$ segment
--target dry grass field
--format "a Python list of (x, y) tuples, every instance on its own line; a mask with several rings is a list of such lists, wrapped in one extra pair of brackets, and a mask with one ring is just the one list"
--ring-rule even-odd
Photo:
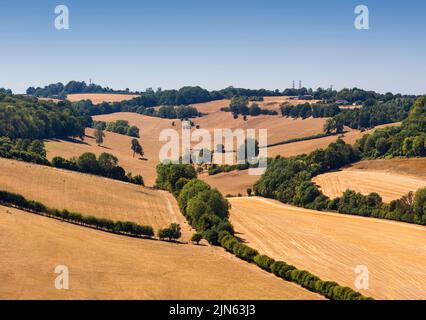
[(182, 228), (182, 241), (188, 241), (193, 232), (180, 212), (174, 197), (165, 191), (152, 190), (144, 187), (91, 175), (84, 174), (16, 161), (0, 158), (0, 189), (21, 194), (29, 199), (39, 201), (50, 207), (80, 212), (84, 215), (91, 215), (116, 220), (129, 221), (153, 226), (155, 231), (165, 227), (174, 222), (179, 223)]
[[(366, 164), (362, 162), (337, 172), (333, 172), (320, 175), (314, 178), (314, 182), (319, 185), (324, 194), (333, 198), (341, 196), (348, 188), (366, 195), (373, 192), (380, 194), (384, 202), (388, 203), (401, 197), (411, 191), (416, 192), (418, 189), (426, 187), (426, 161), (399, 161), (400, 165), (399, 169), (406, 167), (410, 169), (406, 170), (391, 169), (393, 160), (379, 161), (376, 165), (372, 160)], [(418, 170), (410, 166), (413, 163), (419, 165)], [(418, 171), (418, 176), (415, 175)]]
[(290, 206), (271, 200), (259, 198), (231, 198), (231, 221), (235, 227), (239, 237), (246, 240), (249, 245), (276, 259), (281, 259), (302, 269), (307, 270), (327, 280), (332, 280), (355, 289), (355, 280), (357, 275), (354, 270), (357, 266), (367, 266), (369, 273), (369, 290), (360, 290), (364, 294), (379, 299), (426, 299), (426, 227), (390, 221), (320, 212)]
[(239, 194), (243, 195), (247, 195), (247, 188), (252, 188), (255, 182), (260, 179), (260, 176), (255, 176), (249, 175), (247, 170), (243, 171), (234, 171), (225, 173), (221, 173), (216, 175), (210, 176), (206, 173), (199, 175), (199, 179), (204, 181), (213, 187), (218, 189), (224, 196), (229, 195), (236, 196)]
[(67, 95), (67, 100), (71, 101), (72, 102), (77, 102), (83, 100), (91, 100), (93, 104), (99, 104), (103, 102), (119, 102), (133, 99), (134, 98), (139, 96), (137, 95), (126, 94), (106, 93), (88, 93), (86, 94), (71, 94)]
[(394, 173), (407, 175), (419, 178), (423, 178), (426, 179), (426, 159), (424, 158), (398, 159), (383, 159), (363, 161), (357, 163), (351, 166), (353, 169), (362, 170), (376, 170)]
[[(119, 236), (61, 222), (51, 219), (0, 206), (0, 253), (2, 264), (0, 275), (0, 299), (193, 299), (320, 299), (321, 297), (263, 271), (258, 267), (244, 262), (227, 253), (222, 249), (208, 246), (180, 245), (157, 241), (143, 240)], [(57, 290), (54, 286), (55, 277), (59, 276), (53, 272), (57, 265), (66, 265), (69, 270), (69, 290)]]

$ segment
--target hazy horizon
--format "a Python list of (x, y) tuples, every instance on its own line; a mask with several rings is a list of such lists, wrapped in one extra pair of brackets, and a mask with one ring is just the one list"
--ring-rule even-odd
[[(226, 1), (204, 2), (189, 0), (178, 3), (170, 0), (150, 1), (137, 1), (125, 0), (118, 3), (74, 0), (65, 2), (70, 12), (70, 30), (56, 30), (54, 26), (56, 1), (37, 2), (26, 0), (3, 3), (0, 15), (0, 28), (5, 46), (0, 52), (0, 87), (10, 88), (16, 93), (24, 93), (29, 86), (42, 87), (48, 84), (73, 80), (90, 82), (116, 89), (128, 88), (132, 91), (143, 91), (147, 88), (177, 89), (181, 87), (198, 85), (209, 90), (217, 90), (230, 86), (246, 88), (284, 89), (292, 86), (292, 79), (308, 88), (327, 88), (331, 85), (336, 89), (356, 87), (383, 93), (425, 94), (426, 21), (422, 17), (426, 4), (423, 0), (406, 2), (392, 0), (340, 1), (334, 0), (323, 3), (311, 0), (295, 1)], [(357, 30), (354, 26), (355, 15), (354, 8), (360, 4), (367, 5), (370, 11), (370, 30)]]

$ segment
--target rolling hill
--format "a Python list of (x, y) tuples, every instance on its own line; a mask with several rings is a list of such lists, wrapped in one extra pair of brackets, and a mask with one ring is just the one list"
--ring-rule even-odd
[[(0, 272), (0, 299), (88, 299), (92, 300), (105, 299), (261, 299), (321, 299), (321, 297), (293, 284), (284, 281), (236, 258), (221, 249), (208, 246), (182, 245), (124, 237), (73, 225), (47, 218), (0, 206), (0, 251), (2, 262), (2, 268)], [(57, 265), (66, 265), (69, 270), (70, 290), (57, 290), (54, 285), (57, 275), (54, 271)]]

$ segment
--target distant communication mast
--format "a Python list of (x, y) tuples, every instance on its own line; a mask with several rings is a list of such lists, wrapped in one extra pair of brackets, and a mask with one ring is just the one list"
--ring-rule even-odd
[(299, 91), (302, 87), (302, 82), (303, 81), (299, 80)]

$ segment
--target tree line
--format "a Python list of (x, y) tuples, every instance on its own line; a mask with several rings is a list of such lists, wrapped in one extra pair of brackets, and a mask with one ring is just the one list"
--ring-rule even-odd
[(294, 282), (311, 291), (321, 294), (330, 299), (341, 300), (359, 300), (368, 299), (350, 288), (341, 286), (334, 282), (326, 282), (306, 271), (302, 271), (281, 261), (276, 261), (264, 255), (260, 255), (258, 251), (244, 244), (234, 236), (234, 230), (232, 225), (229, 221), (229, 210), (230, 206), (228, 202), (217, 189), (213, 189), (206, 183), (197, 179), (197, 175), (192, 165), (176, 164), (158, 164), (157, 169), (157, 176), (156, 187), (170, 191), (178, 200), (179, 207), (189, 223), (197, 230), (191, 240), (198, 243), (203, 236), (210, 244), (222, 246), (229, 252), (246, 261), (257, 265), (263, 269), (276, 275), (288, 281)]
[(350, 109), (346, 109), (334, 116), (334, 121), (342, 125), (355, 129), (372, 128), (376, 126), (391, 123), (398, 122), (406, 119), (415, 100), (411, 98), (397, 98), (392, 100), (384, 102), (375, 102), (371, 105), (364, 105), (360, 108)]
[(364, 135), (356, 144), (366, 159), (370, 159), (396, 157), (426, 157), (426, 97), (420, 97), (415, 101), (407, 119), (403, 121), (402, 125), (377, 130), (373, 133)]
[(339, 105), (334, 103), (332, 104), (318, 104), (320, 103), (312, 104), (306, 103), (293, 106), (287, 103), (281, 104), (281, 110), (282, 116), (287, 117), (296, 118), (294, 119), (300, 118), (305, 119), (311, 117), (318, 118), (329, 117), (333, 117), (341, 112)]
[(0, 136), (5, 136), (14, 139), (38, 139), (74, 137), (84, 137), (84, 127), (91, 122), (91, 118), (82, 116), (74, 109), (68, 105), (63, 103), (55, 104), (44, 101), (38, 101), (34, 98), (28, 98), (20, 96), (14, 96), (0, 95)]
[(60, 83), (50, 84), (42, 88), (40, 87), (29, 87), (26, 91), (27, 95), (35, 96), (37, 97), (56, 98), (65, 99), (67, 94), (98, 93), (118, 93), (125, 94), (130, 93), (130, 89), (120, 90), (114, 90), (108, 87), (105, 88), (99, 85), (93, 84), (87, 85), (83, 80), (82, 82), (76, 81), (71, 81), (66, 84)]

